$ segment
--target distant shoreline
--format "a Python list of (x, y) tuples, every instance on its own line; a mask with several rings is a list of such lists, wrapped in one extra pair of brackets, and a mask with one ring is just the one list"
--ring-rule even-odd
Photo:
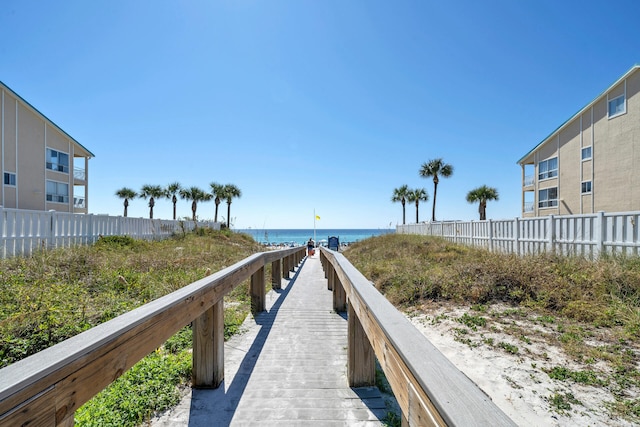
[(257, 242), (265, 244), (287, 244), (304, 245), (310, 238), (315, 239), (317, 243), (322, 243), (332, 236), (338, 237), (341, 244), (353, 243), (368, 238), (388, 234), (395, 233), (395, 229), (334, 229), (325, 228), (321, 229), (238, 229), (237, 232), (241, 232), (249, 235)]

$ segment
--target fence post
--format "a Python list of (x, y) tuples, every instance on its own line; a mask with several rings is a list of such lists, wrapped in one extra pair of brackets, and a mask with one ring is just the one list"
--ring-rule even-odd
[(555, 248), (554, 249), (555, 238), (554, 219), (554, 215), (549, 215), (548, 220), (548, 234), (547, 251), (550, 252), (554, 252)]
[(515, 253), (520, 256), (519, 237), (519, 219), (516, 217), (513, 224), (514, 228), (513, 232), (515, 249)]
[(3, 206), (0, 204), (0, 249), (1, 253), (0, 254), (3, 259), (7, 257), (6, 250), (6, 239), (5, 241), (6, 233), (6, 218)]
[(93, 214), (88, 214), (87, 235), (87, 236), (86, 240), (88, 244), (92, 244), (93, 243), (97, 240), (94, 235), (93, 226), (93, 221), (94, 217)]
[(600, 254), (604, 252), (604, 243), (606, 235), (606, 226), (605, 222), (604, 211), (598, 211), (597, 213), (596, 220), (594, 225), (594, 229), (595, 245), (594, 254), (596, 258), (600, 256)]
[(54, 217), (56, 213), (54, 210), (49, 210), (49, 224), (50, 226), (48, 232), (49, 237), (47, 243), (46, 241), (45, 247), (49, 249), (57, 247), (57, 237), (55, 230), (56, 228), (54, 222)]
[(490, 219), (488, 220), (487, 221), (488, 230), (489, 244), (489, 249), (492, 253), (494, 249), (493, 240), (493, 233), (492, 220)]

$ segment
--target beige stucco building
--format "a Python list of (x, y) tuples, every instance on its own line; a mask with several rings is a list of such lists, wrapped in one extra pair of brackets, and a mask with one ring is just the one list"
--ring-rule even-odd
[(3, 181), (0, 193), (0, 203), (3, 207), (34, 210), (53, 210), (65, 212), (88, 213), (88, 160), (94, 156), (91, 152), (0, 81), (0, 165)]
[(518, 161), (522, 168), (522, 217), (530, 217), (554, 214), (583, 214), (601, 211), (610, 212), (640, 211), (640, 65), (636, 65), (590, 103), (556, 129), (546, 138)]

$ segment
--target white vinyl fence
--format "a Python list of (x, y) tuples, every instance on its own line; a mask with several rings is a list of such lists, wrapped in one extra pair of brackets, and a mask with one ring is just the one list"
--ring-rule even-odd
[(594, 214), (537, 217), (533, 218), (519, 218), (504, 220), (434, 222), (402, 225), (397, 225), (396, 232), (400, 234), (413, 234), (439, 236), (453, 242), (486, 248), (493, 251), (521, 254), (535, 254), (545, 252), (554, 252), (566, 255), (574, 255), (595, 258), (602, 253), (620, 253), (630, 255), (638, 255), (640, 244), (638, 225), (640, 218), (640, 212), (607, 213), (599, 212)]
[[(94, 243), (100, 236), (125, 235), (140, 239), (152, 240), (168, 237), (175, 233), (180, 233), (193, 230), (197, 224), (192, 221), (183, 221), (122, 217), (115, 217), (106, 215), (78, 214), (50, 211), (36, 211), (16, 209), (8, 209), (0, 207), (0, 257), (4, 258), (19, 255), (30, 255), (39, 248), (47, 249)], [(210, 222), (197, 222), (198, 227), (209, 227), (215, 229), (220, 229), (220, 223)]]

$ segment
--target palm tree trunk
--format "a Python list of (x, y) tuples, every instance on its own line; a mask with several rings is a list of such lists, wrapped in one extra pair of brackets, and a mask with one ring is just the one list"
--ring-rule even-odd
[(405, 201), (403, 198), (402, 202), (403, 214), (403, 224), (404, 226), (406, 222), (405, 219), (406, 215), (405, 214)]
[(215, 209), (214, 222), (217, 222), (218, 213), (219, 203), (220, 205), (220, 200), (217, 198), (216, 197), (215, 204)]
[(177, 199), (175, 195), (174, 194), (172, 198), (173, 206), (173, 219), (175, 222), (176, 218), (176, 207)]
[(227, 202), (228, 206), (227, 215), (227, 229), (230, 229), (230, 208), (231, 202)]
[(128, 204), (128, 199), (125, 199), (124, 202), (124, 217), (127, 217)]
[(150, 210), (150, 219), (153, 219), (153, 210), (155, 202), (153, 197), (151, 197), (150, 200), (149, 204)]
[(195, 223), (196, 222), (196, 218), (197, 202), (194, 200), (192, 203), (192, 219)]
[(417, 199), (415, 203), (416, 207), (416, 225), (419, 221), (419, 203)]
[(435, 214), (436, 206), (437, 188), (437, 182), (434, 178), (434, 195), (433, 199), (432, 216), (432, 222), (435, 222)]

